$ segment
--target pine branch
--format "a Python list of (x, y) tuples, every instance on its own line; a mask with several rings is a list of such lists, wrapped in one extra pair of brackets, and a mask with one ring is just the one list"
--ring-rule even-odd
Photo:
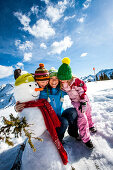
[[(33, 124), (28, 124), (25, 117), (22, 117), (21, 119), (18, 117), (15, 118), (12, 113), (11, 115), (10, 113), (9, 118), (10, 116), (10, 120), (9, 120), (4, 117), (3, 118), (3, 122), (5, 126), (2, 126), (0, 129), (0, 140), (4, 141), (6, 143), (11, 146), (15, 145), (14, 144), (11, 140), (11, 139), (10, 135), (13, 134), (14, 134), (15, 138), (17, 138), (21, 136), (23, 131), (25, 135), (28, 139), (28, 142), (30, 146), (33, 150), (35, 153), (36, 149), (33, 144), (31, 140), (31, 138), (33, 138), (40, 141), (44, 141), (41, 138), (37, 137), (32, 137), (30, 136), (34, 134), (28, 130), (28, 126), (29, 127)], [(27, 127), (27, 131), (26, 129)]]

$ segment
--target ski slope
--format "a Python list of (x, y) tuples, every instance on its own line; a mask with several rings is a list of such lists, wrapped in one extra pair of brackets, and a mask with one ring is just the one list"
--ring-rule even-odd
[[(75, 169), (76, 170), (113, 170), (113, 80), (106, 80), (108, 81), (94, 82), (87, 83), (88, 90), (87, 91), (91, 104), (92, 108), (92, 115), (93, 121), (94, 121), (98, 131), (96, 134), (91, 134), (91, 138), (93, 143), (95, 147), (93, 150), (90, 150), (81, 142), (76, 141), (73, 137), (68, 136), (67, 132), (66, 132), (64, 140), (64, 146), (68, 154), (69, 162)], [(22, 143), (23, 139), (19, 138), (20, 139), (14, 139), (15, 146), (13, 148), (8, 146), (2, 142), (0, 144), (0, 170), (7, 170), (11, 169), (19, 148), (19, 144)], [(2, 116), (6, 116), (8, 118), (9, 113), (13, 113), (16, 116), (17, 113), (14, 110), (13, 106), (10, 106), (5, 109), (1, 109), (0, 112), (0, 120), (2, 119)], [(67, 108), (71, 106), (71, 103), (68, 97), (66, 95), (65, 100), (63, 107)], [(0, 121), (0, 125), (2, 125), (2, 122)]]

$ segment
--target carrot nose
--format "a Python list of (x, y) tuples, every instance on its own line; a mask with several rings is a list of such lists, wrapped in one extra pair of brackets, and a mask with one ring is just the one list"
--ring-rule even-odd
[(35, 88), (35, 91), (43, 91), (43, 88)]

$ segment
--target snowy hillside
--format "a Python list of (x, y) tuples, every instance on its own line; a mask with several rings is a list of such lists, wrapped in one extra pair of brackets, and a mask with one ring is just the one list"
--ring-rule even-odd
[[(66, 133), (64, 140), (65, 141), (64, 146), (67, 151), (69, 159), (69, 163), (76, 169), (74, 170), (112, 170), (113, 168), (113, 80), (106, 80), (108, 81), (103, 81), (93, 82), (87, 83), (88, 90), (87, 93), (90, 99), (92, 108), (92, 116), (98, 131), (96, 134), (91, 135), (92, 142), (94, 143), (95, 148), (92, 150), (90, 150), (81, 142), (76, 141), (75, 139), (71, 137)], [(17, 154), (18, 149), (19, 147), (19, 143), (23, 142), (22, 141), (22, 138), (18, 138), (20, 139), (14, 140), (16, 146), (12, 148), (3, 143), (0, 144), (0, 170), (8, 170), (11, 168)], [(12, 112), (15, 116), (16, 114), (12, 105), (9, 108), (3, 109), (0, 110), (0, 118), (1, 120), (3, 115), (7, 117)], [(67, 96), (63, 106), (66, 108), (71, 106), (70, 100), (69, 100), (68, 96)], [(0, 125), (2, 125), (2, 123), (0, 120)]]
[(15, 101), (13, 91), (14, 93), (14, 87), (10, 84), (2, 84), (4, 85), (0, 86), (0, 109), (13, 105), (14, 105)]

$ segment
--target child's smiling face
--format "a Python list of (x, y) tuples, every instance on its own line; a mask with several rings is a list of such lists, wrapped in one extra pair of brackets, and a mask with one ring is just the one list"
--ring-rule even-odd
[(44, 87), (48, 84), (49, 80), (40, 81), (36, 80), (36, 81), (41, 88), (46, 88)]
[(56, 88), (59, 82), (58, 78), (55, 76), (51, 77), (50, 78), (49, 83), (52, 88)]

